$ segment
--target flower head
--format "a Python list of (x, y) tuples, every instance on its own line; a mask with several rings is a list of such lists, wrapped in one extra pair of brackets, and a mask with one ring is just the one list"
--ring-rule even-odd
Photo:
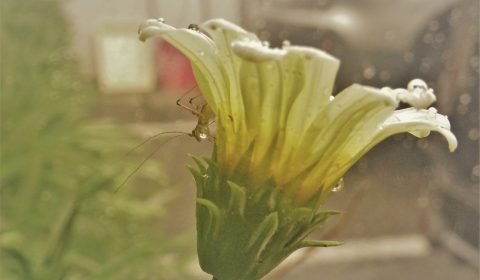
[[(217, 134), (213, 159), (196, 160), (199, 169), (191, 169), (197, 183), (197, 226), (199, 259), (203, 269), (219, 279), (259, 279), (297, 248), (308, 246), (331, 246), (339, 243), (320, 241), (304, 241), (305, 237), (336, 211), (317, 212), (319, 206), (350, 167), (369, 150), (384, 139), (397, 133), (408, 132), (418, 137), (425, 137), (433, 130), (444, 135), (452, 152), (457, 146), (456, 137), (451, 133), (448, 119), (429, 106), (436, 100), (433, 92), (422, 80), (413, 80), (406, 89), (375, 88), (354, 84), (333, 97), (332, 92), (335, 78), (340, 62), (328, 54), (315, 48), (285, 45), (281, 49), (271, 48), (251, 33), (225, 20), (213, 19), (192, 28), (174, 28), (158, 20), (146, 20), (138, 31), (142, 40), (159, 35), (189, 57), (199, 87), (209, 107), (215, 115)], [(400, 101), (414, 107), (396, 110)]]
[[(197, 26), (202, 30), (176, 29), (158, 20), (148, 20), (140, 27), (140, 38), (144, 40), (150, 36), (159, 35), (183, 52), (191, 61), (200, 89), (216, 117), (217, 134), (216, 139), (216, 160), (222, 170), (227, 174), (242, 172), (253, 181), (273, 180), (278, 188), (290, 193), (300, 202), (305, 202), (319, 194), (328, 194), (334, 185), (357, 160), (380, 141), (396, 133), (407, 132), (423, 137), (433, 130), (442, 133), (449, 142), (450, 150), (454, 150), (457, 143), (446, 117), (426, 108), (436, 99), (432, 92), (422, 80), (413, 80), (406, 89), (378, 89), (355, 84), (345, 89), (333, 99), (332, 90), (339, 63), (337, 59), (322, 51), (313, 48), (297, 46), (285, 46), (281, 49), (272, 49), (254, 35), (231, 23), (220, 19), (213, 19)], [(400, 101), (415, 107), (402, 110), (395, 110)]]

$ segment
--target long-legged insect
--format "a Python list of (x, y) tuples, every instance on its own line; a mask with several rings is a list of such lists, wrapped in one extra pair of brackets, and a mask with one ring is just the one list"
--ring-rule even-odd
[[(207, 103), (200, 105), (196, 106), (196, 108), (192, 108), (182, 104), (181, 100), (192, 90), (196, 87), (194, 87), (185, 93), (182, 97), (177, 100), (176, 104), (181, 107), (189, 111), (193, 114), (198, 117), (197, 124), (196, 126), (189, 135), (195, 138), (199, 142), (204, 140), (214, 138), (210, 134), (209, 126), (211, 125), (210, 119), (213, 117), (213, 113)], [(193, 100), (199, 96), (197, 96), (190, 99), (189, 102), (193, 106)]]
[(207, 103), (195, 106), (193, 103), (193, 100), (200, 96), (199, 95), (190, 99), (189, 102), (194, 108), (189, 107), (185, 105), (181, 102), (190, 92), (196, 88), (196, 86), (189, 90), (181, 97), (176, 101), (177, 105), (187, 110), (193, 114), (198, 117), (197, 124), (190, 134), (189, 133), (178, 131), (173, 131), (161, 132), (149, 137), (133, 148), (127, 152), (127, 155), (131, 154), (135, 150), (154, 139), (166, 134), (179, 134), (169, 139), (160, 145), (156, 148), (144, 159), (140, 163), (122, 182), (115, 190), (115, 193), (128, 182), (133, 175), (150, 159), (156, 154), (161, 147), (169, 141), (173, 139), (182, 135), (186, 135), (195, 138), (199, 142), (207, 139), (211, 141), (215, 139), (210, 133), (209, 127), (214, 121), (210, 121), (213, 117), (213, 113)]

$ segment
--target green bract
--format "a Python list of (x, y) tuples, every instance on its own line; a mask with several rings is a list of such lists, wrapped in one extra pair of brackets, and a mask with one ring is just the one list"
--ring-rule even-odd
[[(213, 19), (199, 25), (201, 32), (195, 29), (174, 28), (158, 20), (147, 20), (141, 26), (139, 32), (141, 41), (153, 36), (161, 36), (189, 58), (199, 87), (207, 103), (215, 114), (216, 130), (215, 152), (211, 159), (202, 161), (197, 159), (198, 169), (192, 169), (198, 188), (197, 226), (199, 258), (202, 268), (220, 280), (258, 279), (267, 273), (293, 251), (302, 246), (316, 246), (339, 245), (335, 242), (303, 241), (305, 237), (328, 218), (333, 212), (316, 212), (324, 199), (349, 168), (365, 153), (382, 140), (397, 133), (408, 132), (418, 137), (425, 137), (432, 131), (440, 132), (447, 139), (451, 152), (456, 148), (457, 142), (446, 116), (438, 114), (434, 108), (426, 109), (436, 99), (432, 92), (422, 80), (413, 80), (406, 89), (374, 88), (353, 84), (333, 98), (331, 93), (340, 61), (319, 49), (297, 46), (285, 46), (281, 49), (271, 49), (253, 34), (225, 20)], [(396, 110), (400, 101), (409, 104), (412, 108)]]

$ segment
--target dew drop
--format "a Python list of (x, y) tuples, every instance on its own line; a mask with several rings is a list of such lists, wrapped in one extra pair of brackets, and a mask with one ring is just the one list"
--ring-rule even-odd
[(428, 33), (424, 35), (423, 38), (423, 42), (428, 45), (429, 44), (433, 43), (434, 37), (434, 35), (432, 33)]
[(468, 138), (473, 141), (475, 141), (479, 139), (480, 137), (480, 133), (478, 129), (477, 128), (473, 128), (468, 131)]
[(438, 30), (440, 25), (438, 21), (436, 20), (434, 20), (430, 22), (429, 25), (429, 30), (433, 31), (434, 32)]
[(335, 184), (336, 185), (332, 188), (332, 192), (337, 192), (341, 191), (344, 187), (345, 185), (343, 177)]
[(416, 89), (427, 90), (428, 88), (427, 84), (422, 80), (420, 79), (414, 79), (408, 83), (407, 87), (408, 91), (414, 91)]
[(370, 66), (365, 67), (363, 71), (363, 74), (364, 78), (369, 79), (371, 79), (375, 77), (376, 73), (376, 68), (372, 65), (368, 65)]
[(473, 167), (472, 171), (472, 175), (476, 177), (480, 177), (480, 165), (477, 165)]
[(203, 139), (207, 139), (207, 137), (208, 137), (206, 133), (200, 133), (199, 136), (199, 138)]
[(467, 93), (465, 93), (461, 95), (459, 99), (461, 104), (466, 105), (468, 105), (471, 101), (471, 96)]
[(417, 139), (417, 147), (421, 149), (422, 150), (427, 150), (429, 148), (429, 144), (428, 140), (423, 139), (419, 139), (418, 141)]
[(384, 70), (380, 72), (379, 76), (381, 81), (385, 82), (390, 80), (391, 78), (391, 74), (388, 70)]

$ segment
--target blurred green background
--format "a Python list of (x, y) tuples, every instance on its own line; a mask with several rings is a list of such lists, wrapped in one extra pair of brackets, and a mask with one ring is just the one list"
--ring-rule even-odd
[(165, 207), (175, 194), (171, 185), (163, 185), (167, 180), (164, 170), (158, 162), (146, 162), (141, 175), (117, 193), (112, 192), (147, 154), (140, 149), (135, 155), (125, 156), (126, 152), (142, 140), (113, 123), (91, 119), (92, 106), (98, 101), (98, 94), (92, 82), (83, 78), (71, 53), (69, 31), (58, 2), (53, 0), (2, 0), (1, 35), (2, 78), (1, 107), (1, 167), (0, 172), (1, 198), (0, 246), (1, 250), (0, 279), (189, 279), (194, 247), (193, 231), (169, 236), (165, 234)]

